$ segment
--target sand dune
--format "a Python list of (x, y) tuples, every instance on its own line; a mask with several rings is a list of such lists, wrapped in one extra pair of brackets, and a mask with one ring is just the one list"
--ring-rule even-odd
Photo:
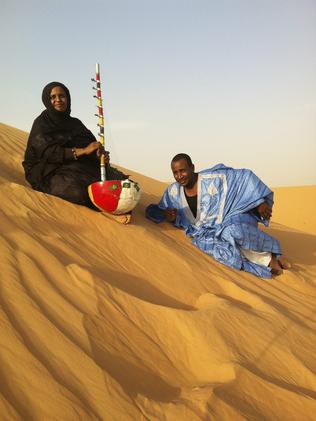
[(293, 268), (277, 278), (268, 281), (224, 267), (194, 248), (182, 232), (166, 224), (156, 225), (146, 220), (143, 215), (144, 207), (159, 197), (166, 185), (141, 175), (132, 173), (142, 186), (143, 194), (141, 202), (134, 213), (133, 225), (124, 226), (114, 222), (103, 215), (32, 190), (25, 182), (21, 165), (27, 133), (0, 124), (1, 150), (0, 177), (1, 218), (0, 345), (0, 420), (274, 420), (314, 420), (316, 412), (316, 319), (315, 315), (316, 293), (316, 239), (315, 216), (316, 187), (276, 188), (276, 205), (270, 231), (280, 240)]

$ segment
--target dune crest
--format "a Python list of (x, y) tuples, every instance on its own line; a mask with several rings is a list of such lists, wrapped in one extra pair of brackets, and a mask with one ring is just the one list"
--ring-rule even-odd
[[(25, 132), (0, 123), (1, 152), (0, 175), (1, 220), (0, 258), (1, 264), (0, 406), (1, 420), (43, 419), (76, 420), (246, 420), (314, 420), (316, 411), (316, 333), (315, 305), (316, 301), (316, 234), (313, 202), (315, 198), (316, 186), (276, 189), (276, 205), (270, 231), (279, 239), (293, 267), (278, 278), (268, 281), (224, 267), (195, 248), (182, 232), (166, 224), (156, 225), (143, 218), (145, 205), (158, 200), (166, 184), (133, 172), (131, 176), (142, 185), (143, 195), (131, 225), (125, 226), (116, 223), (96, 212), (32, 190), (25, 181), (21, 165), (27, 137)], [(298, 196), (307, 206), (288, 207)]]

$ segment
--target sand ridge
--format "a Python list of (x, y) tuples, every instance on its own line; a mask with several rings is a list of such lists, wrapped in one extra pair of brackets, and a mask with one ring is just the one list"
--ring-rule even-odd
[[(316, 258), (316, 234), (313, 214), (316, 186), (275, 189), (276, 202), (270, 232), (279, 238), (293, 268), (270, 282), (227, 268), (211, 259), (193, 246), (181, 231), (167, 224), (155, 225), (144, 218), (144, 206), (158, 199), (166, 185), (141, 174), (129, 172), (142, 185), (143, 195), (130, 226), (120, 225), (93, 211), (32, 190), (25, 181), (21, 163), (28, 133), (0, 124), (0, 166), (1, 228), (0, 251), (1, 270), (0, 291), (0, 412), (5, 420), (31, 419), (86, 420), (263, 420), (312, 420), (316, 411), (316, 364), (313, 352), (316, 348), (315, 286)], [(306, 206), (287, 207), (287, 203), (297, 203), (305, 200)]]

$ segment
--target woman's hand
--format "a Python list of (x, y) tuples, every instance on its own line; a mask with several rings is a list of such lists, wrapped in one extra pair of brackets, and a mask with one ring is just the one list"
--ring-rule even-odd
[(99, 148), (97, 150), (97, 156), (100, 160), (103, 155), (104, 157), (105, 164), (109, 164), (110, 160), (109, 153), (110, 152), (105, 150), (103, 145), (99, 142)]
[(96, 142), (91, 142), (89, 145), (84, 148), (83, 149), (85, 155), (89, 155), (96, 151), (97, 151), (101, 148), (99, 147), (102, 146), (100, 142), (94, 141)]
[(100, 145), (100, 143), (96, 141), (95, 142), (91, 142), (89, 145), (84, 148), (77, 148), (79, 147), (72, 148), (73, 152), (77, 158), (78, 158), (85, 155), (90, 155), (99, 149)]
[(105, 151), (104, 147), (100, 142), (96, 141), (94, 141), (84, 148), (75, 148), (75, 150), (77, 157), (79, 157), (85, 155), (90, 155), (96, 152), (97, 157), (100, 158), (102, 157), (100, 156), (104, 156), (105, 162), (106, 165), (110, 162), (109, 153), (108, 151)]

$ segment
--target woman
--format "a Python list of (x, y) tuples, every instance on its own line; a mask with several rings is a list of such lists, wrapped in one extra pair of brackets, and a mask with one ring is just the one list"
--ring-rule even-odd
[(106, 178), (120, 180), (128, 178), (128, 176), (109, 165), (109, 156), (101, 144), (97, 142), (92, 132), (88, 130), (80, 120), (70, 116), (71, 108), (71, 100), (69, 91), (66, 86), (59, 82), (51, 82), (43, 89), (42, 100), (46, 108), (34, 121), (28, 140), (23, 163), (26, 179), (31, 185), (33, 189), (53, 195), (74, 203), (96, 209), (89, 197), (87, 187), (91, 184), (100, 180), (100, 167), (99, 160), (101, 155), (105, 154), (106, 172)]

